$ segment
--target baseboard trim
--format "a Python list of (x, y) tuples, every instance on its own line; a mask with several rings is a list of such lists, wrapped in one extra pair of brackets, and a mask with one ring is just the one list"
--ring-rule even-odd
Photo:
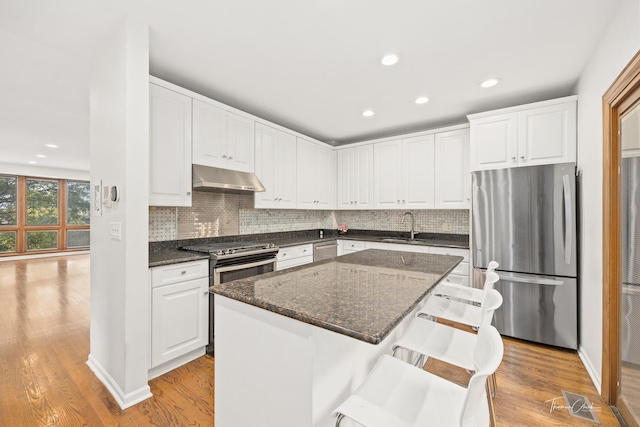
[(591, 361), (584, 351), (583, 347), (579, 345), (578, 351), (578, 355), (582, 362), (587, 372), (598, 392), (601, 396), (601, 378)]
[(125, 394), (117, 383), (97, 360), (90, 354), (86, 363), (96, 376), (108, 390), (114, 398), (120, 407), (124, 410), (153, 396), (151, 392), (148, 384), (132, 392)]
[(148, 372), (148, 376), (149, 380), (153, 379), (166, 373), (181, 366), (194, 360), (202, 356), (206, 353), (205, 346), (192, 351), (186, 354), (164, 363), (158, 366), (151, 368)]

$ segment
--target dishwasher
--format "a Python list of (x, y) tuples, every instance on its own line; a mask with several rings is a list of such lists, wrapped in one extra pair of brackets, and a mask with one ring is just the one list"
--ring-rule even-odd
[(331, 241), (314, 243), (313, 260), (315, 262), (335, 257), (337, 256), (337, 249), (338, 245), (336, 239)]

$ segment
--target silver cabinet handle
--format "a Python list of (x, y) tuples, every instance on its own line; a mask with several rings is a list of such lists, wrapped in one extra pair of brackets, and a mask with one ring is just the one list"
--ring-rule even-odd
[(524, 160), (525, 158), (525, 156), (523, 155), (519, 157), (521, 158), (520, 159)]
[(513, 161), (516, 161), (516, 157), (514, 155), (512, 158)]
[(532, 284), (546, 285), (559, 286), (564, 284), (564, 282), (560, 280), (548, 279), (549, 278), (519, 276), (514, 274), (503, 274), (496, 272), (500, 278), (500, 279), (505, 281), (525, 283)]
[(181, 271), (181, 273), (182, 275), (186, 274), (186, 271)]
[(210, 292), (209, 291), (205, 291), (203, 295), (206, 296), (210, 294)]
[(229, 156), (228, 159), (231, 160), (234, 158), (231, 156)]
[(225, 155), (222, 155), (222, 158), (227, 158), (227, 157), (226, 153)]
[(189, 196), (191, 195), (191, 192), (190, 191), (185, 194)]

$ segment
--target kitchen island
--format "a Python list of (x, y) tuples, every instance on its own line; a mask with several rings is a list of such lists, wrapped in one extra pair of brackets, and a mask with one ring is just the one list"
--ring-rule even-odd
[(329, 427), (336, 423), (330, 413), (362, 382), (381, 354), (390, 353), (390, 347), (406, 327), (432, 288), (451, 272), (463, 258), (454, 256), (377, 250), (372, 249), (286, 270), (221, 284), (209, 289), (214, 293), (215, 327), (215, 426), (220, 427), (253, 426)]

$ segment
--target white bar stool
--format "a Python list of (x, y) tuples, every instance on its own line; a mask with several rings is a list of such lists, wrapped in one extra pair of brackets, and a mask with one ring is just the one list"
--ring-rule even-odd
[(499, 276), (495, 273), (495, 269), (500, 265), (495, 261), (491, 261), (488, 265), (485, 281), (482, 289), (475, 288), (463, 285), (452, 283), (441, 283), (436, 286), (433, 292), (433, 295), (458, 299), (472, 302), (473, 303), (480, 303), (482, 300), (483, 291), (487, 289), (493, 289), (495, 283), (499, 280)]
[[(479, 334), (468, 332), (422, 318), (418, 317), (411, 322), (409, 327), (392, 347), (394, 357), (399, 349), (419, 354), (415, 366), (422, 367), (426, 361), (425, 357), (431, 357), (471, 372), (475, 371), (473, 351), (479, 344)], [(483, 316), (480, 330), (491, 324), (495, 310), (501, 306), (503, 299), (498, 291), (492, 289), (488, 291), (482, 307)], [(497, 382), (494, 373), (490, 376), (492, 387), (489, 391), (488, 395), (491, 400), (497, 391)], [(491, 424), (495, 426), (495, 419), (493, 411), (493, 403), (490, 399), (489, 404), (491, 411)]]
[(474, 367), (475, 373), (470, 380), (467, 388), (463, 387), (388, 355), (382, 355), (361, 386), (332, 413), (337, 417), (336, 427), (340, 425), (341, 420), (346, 417), (365, 427), (422, 427), (426, 426), (449, 427), (472, 426), (483, 427), (488, 426), (490, 421), (489, 408), (485, 387), (487, 377), (496, 371), (502, 360), (504, 350), (502, 340), (496, 329), (489, 325), (479, 330), (478, 343), (473, 353)]

